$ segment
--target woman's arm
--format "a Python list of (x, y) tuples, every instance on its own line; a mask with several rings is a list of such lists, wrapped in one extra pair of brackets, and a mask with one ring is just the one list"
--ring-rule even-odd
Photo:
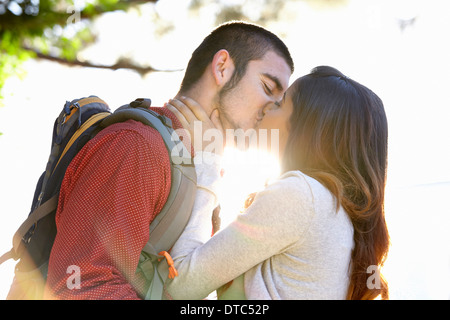
[(202, 299), (219, 287), (249, 270), (254, 266), (275, 255), (282, 252), (301, 237), (308, 224), (306, 220), (297, 218), (300, 209), (307, 214), (301, 215), (306, 219), (310, 217), (311, 209), (298, 201), (298, 191), (291, 187), (292, 179), (283, 179), (274, 184), (257, 194), (253, 203), (246, 211), (227, 227), (210, 238), (211, 228), (211, 213), (216, 204), (215, 188), (204, 184), (204, 175), (215, 174), (212, 166), (199, 165), (199, 178), (200, 183), (191, 218), (185, 230), (173, 248), (171, 253), (179, 274), (175, 279), (169, 281), (166, 285), (166, 291), (173, 299)]
[(197, 187), (196, 196), (189, 221), (182, 234), (175, 244), (171, 251), (171, 255), (174, 260), (179, 259), (207, 241), (211, 238), (212, 228), (211, 220), (213, 211), (218, 205), (217, 189), (220, 182), (220, 172), (221, 168), (220, 163), (221, 157), (216, 154), (208, 152), (196, 152), (194, 160), (197, 177)]

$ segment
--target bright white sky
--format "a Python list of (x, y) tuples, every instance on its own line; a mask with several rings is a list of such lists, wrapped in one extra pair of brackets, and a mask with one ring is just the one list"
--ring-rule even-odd
[[(390, 134), (388, 185), (386, 199), (386, 214), (392, 240), (392, 245), (385, 272), (391, 286), (391, 296), (395, 299), (450, 299), (450, 206), (446, 198), (450, 193), (450, 122), (450, 97), (448, 91), (450, 69), (448, 39), (450, 28), (450, 3), (445, 0), (352, 0), (347, 6), (331, 10), (317, 10), (300, 1), (287, 1), (280, 15), (282, 21), (266, 26), (282, 37), (290, 49), (296, 64), (296, 71), (291, 80), (309, 72), (313, 67), (324, 64), (336, 67), (352, 78), (368, 86), (383, 99), (388, 117)], [(114, 72), (110, 71), (63, 67), (54, 63), (29, 61), (25, 65), (27, 76), (22, 80), (10, 77), (3, 91), (5, 107), (0, 108), (0, 191), (0, 213), (3, 221), (0, 225), (0, 253), (9, 250), (12, 235), (28, 213), (37, 179), (44, 170), (50, 148), (53, 122), (66, 100), (94, 94), (109, 102), (113, 109), (138, 97), (151, 97), (155, 105), (161, 105), (177, 92), (183, 72), (149, 74), (143, 79), (135, 73), (121, 70)], [(196, 16), (189, 16), (186, 10), (173, 10), (175, 1), (159, 0), (157, 9), (163, 19), (179, 21), (179, 27), (167, 36), (160, 38), (153, 36), (154, 26), (149, 19), (141, 19), (154, 14), (151, 5), (143, 10), (139, 19), (138, 13), (106, 15), (96, 26), (100, 32), (99, 45), (83, 53), (84, 57), (103, 63), (113, 63), (118, 52), (130, 54), (139, 61), (150, 61), (154, 67), (164, 69), (183, 69), (192, 52), (213, 26), (213, 14), (217, 7), (212, 3)], [(263, 175), (273, 164), (256, 158), (231, 157), (238, 166), (229, 162), (224, 205), (226, 213), (235, 213), (245, 195), (264, 180)], [(14, 263), (10, 261), (0, 267), (0, 298), (6, 297), (12, 277)], [(396, 18), (417, 16), (416, 23), (400, 32)], [(248, 1), (249, 11), (256, 15), (259, 1)], [(178, 8), (185, 2), (177, 1)], [(247, 186), (242, 181), (253, 182)]]

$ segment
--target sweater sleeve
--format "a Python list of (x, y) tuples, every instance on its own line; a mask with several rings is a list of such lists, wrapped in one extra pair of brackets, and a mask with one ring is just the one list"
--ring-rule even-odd
[[(57, 234), (50, 257), (46, 298), (67, 299), (139, 299), (137, 289), (133, 286), (139, 255), (149, 236), (149, 224), (165, 203), (170, 187), (170, 165), (167, 151), (159, 134), (152, 128), (131, 121), (126, 123), (107, 128), (85, 146), (69, 166), (62, 184), (59, 205), (56, 216)], [(73, 286), (74, 269), (79, 271), (79, 286)]]
[[(180, 238), (173, 249), (172, 253), (179, 276), (168, 283), (166, 287), (167, 292), (173, 299), (202, 299), (216, 289), (274, 255), (281, 253), (301, 238), (303, 233), (307, 229), (313, 211), (311, 207), (311, 194), (307, 188), (298, 188), (295, 184), (296, 179), (285, 178), (281, 179), (257, 194), (251, 206), (226, 228), (220, 231), (210, 239), (206, 239), (205, 221), (210, 220), (210, 215), (215, 202), (215, 195), (210, 189), (206, 191), (203, 186), (199, 186), (197, 197), (199, 203), (194, 208), (187, 230)], [(204, 175), (216, 175), (214, 166), (202, 167), (197, 177), (201, 182)], [(299, 211), (304, 213), (299, 215)]]

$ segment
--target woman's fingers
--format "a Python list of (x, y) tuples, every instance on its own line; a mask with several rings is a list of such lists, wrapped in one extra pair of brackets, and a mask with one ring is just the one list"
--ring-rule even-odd
[(181, 124), (184, 128), (189, 128), (189, 123), (185, 116), (170, 102), (165, 104), (165, 107), (171, 111), (179, 120)]
[(182, 118), (186, 121), (182, 121), (183, 127), (188, 123), (191, 127), (195, 121), (202, 121), (205, 126), (206, 124), (206, 129), (215, 127), (221, 131), (224, 131), (219, 117), (219, 110), (215, 108), (209, 116), (204, 109), (195, 100), (186, 97), (182, 97), (178, 99), (172, 99), (166, 104), (168, 108), (172, 111), (178, 116), (182, 115)]
[(176, 99), (171, 99), (168, 104), (171, 105), (179, 111), (189, 123), (191, 123), (196, 120), (199, 120), (194, 113), (187, 104), (180, 100)]
[[(166, 106), (180, 121), (182, 126), (189, 132), (191, 140), (196, 151), (204, 150), (205, 147), (214, 143), (218, 144), (217, 150), (214, 152), (219, 153), (223, 152), (224, 137), (223, 130), (219, 115), (219, 109), (214, 109), (209, 116), (202, 107), (195, 101), (189, 98), (181, 97), (182, 98), (169, 100)], [(197, 137), (201, 141), (194, 141)], [(205, 135), (210, 138), (204, 139)], [(213, 141), (210, 140), (214, 137)], [(197, 130), (199, 132), (193, 132)]]
[(187, 106), (197, 119), (201, 121), (205, 121), (209, 120), (209, 116), (201, 106), (201, 105), (191, 98), (182, 96), (181, 98), (180, 96), (180, 101), (186, 106)]
[(222, 132), (223, 134), (223, 127), (220, 118), (220, 113), (218, 109), (214, 109), (212, 112), (210, 117), (210, 121), (214, 124), (215, 128)]

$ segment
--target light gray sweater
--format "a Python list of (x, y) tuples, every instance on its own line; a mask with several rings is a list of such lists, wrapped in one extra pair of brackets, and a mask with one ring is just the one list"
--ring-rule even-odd
[(346, 212), (341, 208), (336, 212), (335, 197), (324, 186), (314, 179), (298, 171), (288, 172), (257, 194), (251, 206), (233, 222), (211, 238), (211, 214), (218, 202), (217, 195), (217, 185), (219, 181), (220, 157), (207, 153), (198, 153), (195, 158), (203, 160), (196, 164), (198, 183), (198, 190), (191, 218), (185, 230), (171, 251), (179, 276), (167, 283), (166, 291), (173, 299), (202, 299), (219, 287), (236, 278), (241, 281), (235, 281), (237, 286), (244, 286), (246, 299), (345, 299), (349, 283), (351, 253), (353, 246), (353, 226)]

